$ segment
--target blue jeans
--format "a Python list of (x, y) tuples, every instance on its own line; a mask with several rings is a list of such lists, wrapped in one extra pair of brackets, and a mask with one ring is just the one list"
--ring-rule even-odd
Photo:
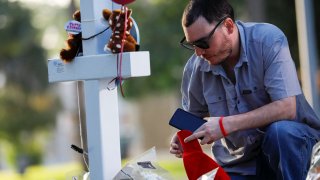
[(263, 180), (269, 180), (273, 179), (282, 180), (305, 180), (309, 169), (311, 157), (312, 149), (314, 145), (318, 142), (320, 135), (320, 131), (314, 129), (305, 124), (292, 121), (288, 121), (284, 120), (282, 121), (274, 122), (265, 128), (265, 133), (263, 141), (261, 147), (261, 152), (257, 160), (257, 172), (255, 176), (243, 176), (235, 174), (230, 174), (232, 180), (250, 180), (254, 179)]

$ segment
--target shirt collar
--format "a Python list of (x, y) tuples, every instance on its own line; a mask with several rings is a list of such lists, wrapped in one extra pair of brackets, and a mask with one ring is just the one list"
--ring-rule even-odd
[(200, 70), (204, 72), (210, 72), (210, 71), (215, 75), (219, 75), (224, 74), (224, 71), (221, 65), (210, 65), (207, 61), (202, 58), (199, 57), (201, 65), (200, 63), (200, 67), (201, 66)]

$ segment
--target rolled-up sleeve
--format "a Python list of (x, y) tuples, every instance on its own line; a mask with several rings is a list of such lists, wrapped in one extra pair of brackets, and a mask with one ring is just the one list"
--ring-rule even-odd
[(197, 65), (197, 58), (196, 56), (192, 56), (188, 61), (184, 69), (181, 87), (182, 101), (182, 105), (183, 109), (197, 116), (202, 117), (208, 115), (208, 108), (206, 104), (205, 100), (203, 96), (203, 92), (201, 80), (201, 72), (196, 70), (198, 68)]
[(263, 49), (264, 55), (264, 71), (265, 75), (264, 78), (264, 82), (266, 90), (270, 96), (271, 100), (274, 101), (288, 97), (297, 95), (301, 94), (301, 90), (298, 79), (295, 66), (290, 53), (288, 43), (286, 38), (283, 33), (279, 30), (277, 33), (276, 39), (271, 42), (266, 42)]

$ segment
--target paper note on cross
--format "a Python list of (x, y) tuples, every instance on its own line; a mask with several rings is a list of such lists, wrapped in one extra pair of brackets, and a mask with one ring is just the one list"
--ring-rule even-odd
[[(49, 82), (78, 81), (83, 81), (84, 83), (87, 133), (90, 179), (95, 180), (107, 180), (112, 179), (121, 168), (120, 140), (119, 127), (118, 98), (117, 88), (110, 90), (107, 89), (108, 83), (117, 76), (117, 54), (105, 54), (103, 48), (108, 38), (97, 37), (83, 42), (83, 56), (77, 57), (70, 63), (65, 63), (59, 59), (52, 59), (48, 61), (48, 66)], [(102, 31), (107, 26), (101, 22), (101, 15), (102, 9), (118, 9), (121, 7), (110, 0), (81, 0), (80, 2), (82, 37), (89, 37)], [(143, 51), (141, 52), (131, 52), (123, 53), (121, 77), (126, 78), (131, 77), (150, 76), (150, 67), (149, 52)], [(106, 36), (110, 36), (110, 32), (106, 32)], [(137, 26), (135, 32), (138, 36)]]

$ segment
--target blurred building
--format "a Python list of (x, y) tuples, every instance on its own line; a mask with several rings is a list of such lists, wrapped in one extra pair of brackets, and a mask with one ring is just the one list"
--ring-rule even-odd
[[(139, 99), (129, 101), (119, 95), (119, 110), (121, 154), (123, 159), (136, 156), (154, 146), (160, 151), (168, 152), (170, 139), (174, 131), (175, 131), (168, 123), (173, 113), (180, 105), (179, 95), (172, 93), (161, 95), (157, 94)], [(56, 126), (48, 142), (49, 142), (44, 160), (44, 164), (57, 164), (75, 161), (82, 161), (82, 157), (70, 148), (71, 144), (74, 144), (80, 147), (81, 145), (80, 140), (79, 117), (82, 118), (82, 122), (81, 127), (85, 128), (84, 118), (79, 116), (78, 97), (77, 86), (75, 82), (56, 83), (54, 86), (60, 98), (63, 108), (57, 115)], [(86, 141), (86, 132), (83, 128), (82, 133), (82, 137), (85, 144)], [(82, 96), (81, 91), (78, 96)], [(80, 112), (83, 116), (84, 112)], [(85, 111), (81, 109), (80, 111)]]

